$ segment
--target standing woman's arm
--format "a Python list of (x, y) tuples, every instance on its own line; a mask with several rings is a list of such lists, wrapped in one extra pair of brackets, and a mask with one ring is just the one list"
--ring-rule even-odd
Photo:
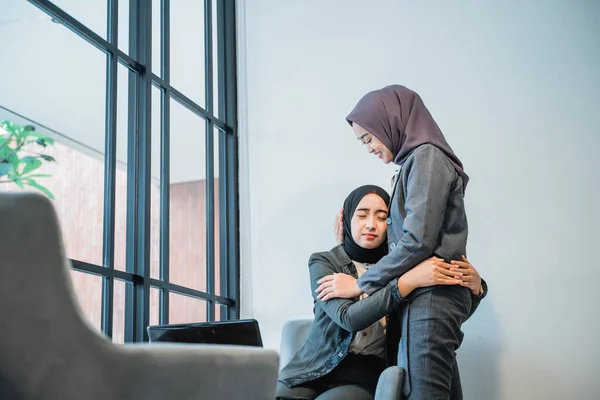
[[(406, 214), (403, 224), (403, 232), (400, 240), (390, 252), (358, 279), (358, 285), (363, 292), (371, 294), (384, 287), (393, 279), (402, 275), (433, 254), (437, 246), (441, 229), (445, 215), (449, 194), (457, 177), (457, 173), (444, 154), (433, 146), (421, 146), (414, 151), (402, 166), (401, 180), (397, 185), (406, 185), (404, 207)], [(395, 218), (391, 216), (393, 225)]]

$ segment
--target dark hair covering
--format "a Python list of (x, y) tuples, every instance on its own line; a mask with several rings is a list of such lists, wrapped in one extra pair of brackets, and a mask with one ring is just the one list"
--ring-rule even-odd
[(391, 85), (377, 90), (371, 91), (361, 98), (346, 119), (349, 124), (357, 123), (382, 142), (394, 154), (394, 163), (401, 166), (410, 153), (419, 146), (428, 143), (443, 151), (463, 179), (463, 188), (467, 185), (469, 178), (464, 171), (462, 163), (452, 150), (439, 127), (417, 93), (401, 85)]
[(380, 187), (373, 185), (365, 185), (353, 190), (348, 196), (344, 202), (343, 216), (344, 230), (344, 239), (343, 248), (352, 260), (370, 264), (375, 263), (387, 254), (387, 239), (381, 245), (374, 249), (367, 249), (360, 246), (353, 240), (351, 229), (351, 220), (361, 200), (368, 194), (376, 194), (383, 199), (386, 205), (389, 205), (390, 198), (387, 192)]

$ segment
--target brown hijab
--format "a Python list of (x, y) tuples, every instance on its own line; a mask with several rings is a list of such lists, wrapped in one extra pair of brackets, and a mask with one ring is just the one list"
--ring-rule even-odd
[(469, 179), (463, 168), (462, 163), (454, 153), (437, 124), (417, 93), (401, 85), (391, 85), (377, 90), (371, 91), (361, 98), (352, 111), (346, 118), (349, 124), (357, 123), (380, 140), (394, 154), (394, 164), (402, 165), (410, 153), (419, 146), (428, 143), (435, 146), (444, 152), (462, 178), (465, 188)]

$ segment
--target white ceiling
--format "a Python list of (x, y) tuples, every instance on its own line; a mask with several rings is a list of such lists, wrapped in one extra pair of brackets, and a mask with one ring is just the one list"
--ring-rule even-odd
[[(0, 106), (10, 109), (71, 139), (71, 144), (96, 156), (104, 152), (106, 83), (106, 55), (60, 24), (52, 22), (48, 16), (26, 1), (0, 0), (0, 39), (0, 49), (3, 61), (0, 65)], [(171, 85), (204, 107), (204, 46), (203, 1), (179, 0), (171, 3)], [(171, 99), (171, 183), (205, 179), (205, 121)], [(106, 1), (58, 0), (54, 2), (101, 36), (106, 38)], [(120, 166), (126, 165), (127, 143), (127, 106), (128, 70), (119, 64), (117, 103), (117, 156)], [(160, 134), (160, 90), (152, 88), (152, 175), (155, 180), (159, 178)], [(153, 56), (154, 72), (159, 74), (160, 43), (159, 38), (160, 16), (159, 0), (153, 0)], [(127, 52), (128, 34), (128, 1), (119, 1), (119, 47)], [(217, 151), (215, 150), (215, 176), (218, 176)]]

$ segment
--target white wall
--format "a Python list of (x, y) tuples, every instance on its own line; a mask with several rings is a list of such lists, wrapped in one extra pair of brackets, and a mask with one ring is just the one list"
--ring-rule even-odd
[(240, 45), (241, 102), (248, 112), (241, 114), (243, 149), (242, 187), (250, 189), (243, 197), (243, 313), (259, 320), (268, 347), (278, 347), (281, 326), (286, 319), (310, 317), (312, 305), (309, 289), (307, 259), (312, 252), (329, 249), (333, 244), (331, 228), (334, 215), (348, 192), (363, 183), (388, 184), (392, 170), (366, 154), (343, 119), (361, 95), (369, 90), (391, 83), (402, 83), (420, 92), (471, 177), (466, 199), (470, 224), (469, 257), (490, 284), (490, 293), (474, 317), (464, 325), (465, 340), (459, 354), (466, 399), (600, 399), (600, 332), (596, 250), (600, 237), (599, 188), (600, 106), (600, 2), (559, 0), (484, 2), (411, 1), (255, 0), (241, 2)]

